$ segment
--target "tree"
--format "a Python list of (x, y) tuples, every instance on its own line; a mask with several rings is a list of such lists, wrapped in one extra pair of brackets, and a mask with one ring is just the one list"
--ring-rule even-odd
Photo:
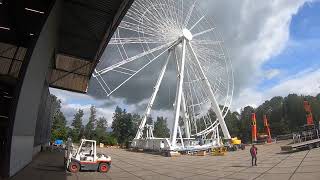
[(232, 114), (230, 110), (229, 110), (225, 118), (225, 121), (228, 128), (229, 132), (231, 136), (232, 137), (236, 137), (240, 135), (240, 114), (237, 112), (232, 112)]
[(85, 127), (85, 137), (89, 139), (92, 139), (94, 136), (94, 132), (96, 121), (97, 121), (96, 116), (96, 110), (95, 106), (91, 106), (90, 109), (90, 114), (88, 122)]
[(106, 141), (107, 135), (107, 131), (106, 133), (107, 127), (107, 122), (106, 118), (102, 117), (100, 117), (97, 122), (97, 124), (95, 130), (94, 137), (95, 135), (94, 139), (100, 143)]
[(57, 139), (67, 140), (67, 134), (66, 119), (64, 115), (61, 111), (61, 100), (56, 97), (57, 96), (51, 95), (50, 96), (52, 101), (53, 115), (52, 120), (53, 118), (51, 129), (51, 140), (53, 141)]
[(119, 107), (117, 106), (114, 113), (112, 125), (113, 133), (114, 137), (116, 137), (119, 144), (126, 144), (133, 139), (135, 134), (134, 130), (133, 119), (132, 115), (129, 113), (127, 113), (125, 109), (123, 110)]
[(84, 114), (82, 109), (79, 109), (77, 113), (73, 115), (75, 116), (74, 117), (71, 125), (73, 128), (71, 133), (71, 137), (73, 141), (78, 141), (82, 138), (83, 134), (83, 128), (84, 128), (82, 123), (83, 119), (82, 119)]
[(299, 96), (296, 94), (289, 94), (285, 99), (284, 105), (285, 107), (284, 113), (285, 115), (284, 117), (288, 123), (291, 131), (295, 131), (299, 129), (299, 127), (305, 124), (306, 124), (305, 111), (303, 105), (303, 97)]
[(132, 116), (133, 128), (133, 132), (136, 133), (137, 133), (139, 126), (141, 122), (141, 116), (138, 114), (133, 114)]
[(240, 119), (240, 135), (241, 139), (245, 142), (250, 142), (251, 138), (251, 116), (254, 111), (254, 108), (250, 106), (246, 106), (241, 112)]
[(157, 121), (154, 124), (154, 136), (160, 138), (166, 138), (170, 136), (170, 131), (167, 126), (167, 120), (162, 117), (157, 117)]

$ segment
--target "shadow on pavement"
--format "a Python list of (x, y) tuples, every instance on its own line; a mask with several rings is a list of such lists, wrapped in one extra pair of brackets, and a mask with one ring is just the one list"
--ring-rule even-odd
[(64, 157), (64, 153), (62, 152), (51, 152), (47, 151), (49, 152), (41, 152), (37, 155), (34, 158), (32, 162), (23, 169), (17, 173), (17, 174), (10, 178), (10, 180), (62, 180), (66, 180), (68, 176), (72, 176), (71, 173), (67, 172), (64, 167), (64, 163), (63, 159)]

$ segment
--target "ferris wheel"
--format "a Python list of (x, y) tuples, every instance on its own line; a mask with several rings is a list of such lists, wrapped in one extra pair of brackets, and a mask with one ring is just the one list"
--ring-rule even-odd
[[(199, 1), (195, 0), (136, 0), (123, 19), (110, 42), (108, 46), (116, 55), (110, 59), (101, 62), (99, 66), (95, 71), (93, 75), (96, 79), (108, 97), (140, 73), (147, 70), (154, 63), (159, 63), (162, 65), (153, 73), (157, 73), (157, 81), (149, 85), (154, 87), (143, 117), (136, 135), (135, 140), (143, 140), (143, 131), (146, 126), (147, 117), (150, 116), (154, 103), (158, 99), (160, 86), (164, 83), (163, 79), (169, 68), (170, 63), (175, 65), (176, 90), (174, 103), (172, 107), (173, 115), (172, 126), (170, 136), (168, 143), (171, 149), (185, 148), (192, 145), (189, 141), (198, 137), (205, 139), (211, 139), (211, 141), (207, 141), (209, 146), (219, 143), (219, 128), (221, 128), (224, 138), (229, 139), (231, 138), (224, 119), (230, 107), (232, 100), (234, 84), (232, 67), (231, 63), (223, 46), (223, 42), (218, 32), (211, 19), (205, 15), (199, 7)], [(184, 144), (183, 141), (188, 141), (188, 145)], [(113, 78), (120, 80), (116, 83)], [(181, 141), (177, 142), (180, 136)]]

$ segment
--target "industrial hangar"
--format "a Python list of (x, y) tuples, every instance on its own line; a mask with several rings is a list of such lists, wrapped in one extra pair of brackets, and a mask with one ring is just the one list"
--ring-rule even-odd
[(18, 172), (32, 161), (34, 155), (41, 151), (41, 147), (49, 142), (50, 137), (51, 113), (51, 103), (49, 87), (82, 93), (86, 93), (91, 76), (109, 41), (121, 20), (133, 2), (132, 0), (18, 0), (0, 0), (0, 177), (10, 177)]

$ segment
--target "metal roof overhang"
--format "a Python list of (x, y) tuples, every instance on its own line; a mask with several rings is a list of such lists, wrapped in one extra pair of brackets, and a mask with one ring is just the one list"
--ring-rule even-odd
[(93, 1), (83, 0), (64, 0), (62, 7), (62, 17), (60, 27), (60, 33), (59, 48), (57, 51), (53, 68), (49, 82), (51, 87), (74, 91), (83, 93), (87, 92), (88, 83), (94, 70), (108, 43), (123, 17), (133, 2), (135, 0), (97, 0)]
[[(61, 15), (58, 33), (58, 45), (53, 58), (52, 67), (48, 76), (50, 86), (56, 88), (77, 92), (86, 93), (89, 81), (94, 70), (108, 43), (123, 17), (132, 4), (134, 0), (61, 0)], [(28, 43), (32, 37), (37, 35), (41, 30), (43, 24), (39, 24), (50, 10), (55, 0), (27, 0), (23, 1), (13, 0), (0, 0), (0, 27), (7, 27), (11, 29), (0, 29), (0, 66), (0, 74), (10, 76), (14, 78), (18, 77), (20, 67), (24, 58), (24, 55), (28, 48)], [(25, 9), (38, 10), (36, 12)]]

